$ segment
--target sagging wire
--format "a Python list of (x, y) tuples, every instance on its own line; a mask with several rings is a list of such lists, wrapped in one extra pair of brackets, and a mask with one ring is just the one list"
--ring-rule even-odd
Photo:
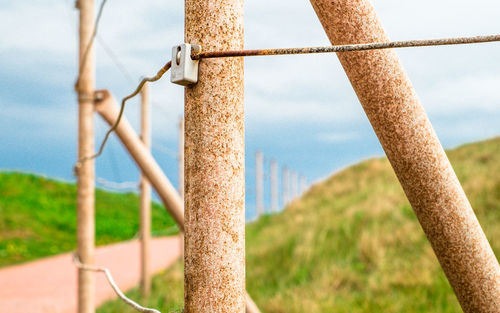
[(102, 154), (104, 148), (112, 132), (117, 128), (120, 121), (123, 115), (126, 103), (130, 99), (136, 96), (141, 91), (143, 87), (146, 82), (153, 82), (157, 81), (170, 69), (171, 65), (171, 61), (169, 61), (159, 70), (155, 76), (151, 77), (144, 77), (134, 91), (129, 95), (122, 99), (121, 104), (120, 110), (116, 121), (111, 128), (107, 131), (98, 151), (98, 152), (90, 156), (84, 157), (78, 160), (74, 167), (75, 173), (78, 173), (78, 170), (83, 162), (94, 159), (98, 157)]
[(138, 304), (126, 296), (119, 288), (113, 278), (108, 268), (88, 265), (81, 262), (76, 252), (73, 255), (73, 262), (77, 268), (82, 269), (87, 271), (102, 272), (104, 273), (109, 283), (114, 291), (121, 300), (136, 310), (143, 313), (162, 313), (155, 309), (150, 308), (146, 308)]
[[(396, 48), (403, 48), (432, 46), (455, 45), (492, 42), (496, 42), (500, 41), (500, 35), (489, 35), (485, 36), (460, 37), (450, 38), (401, 41), (340, 45), (317, 47), (289, 48), (267, 49), (245, 50), (223, 51), (212, 51), (195, 53), (191, 55), (192, 60), (197, 60), (213, 58), (260, 56), (306, 54), (361, 51), (376, 50)], [(75, 166), (75, 173), (81, 165), (86, 160), (94, 159), (102, 154), (103, 149), (110, 135), (117, 127), (122, 117), (126, 101), (138, 94), (146, 82), (153, 82), (159, 80), (163, 75), (172, 65), (170, 60), (153, 78), (144, 78), (134, 92), (122, 100), (120, 112), (116, 122), (108, 131), (100, 146), (99, 151), (94, 155), (80, 159)]]

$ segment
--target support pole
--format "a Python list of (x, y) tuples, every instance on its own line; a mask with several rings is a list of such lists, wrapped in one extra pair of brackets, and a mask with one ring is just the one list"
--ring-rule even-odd
[(290, 200), (290, 196), (289, 191), (290, 187), (289, 182), (290, 182), (289, 171), (288, 167), (284, 166), (282, 172), (282, 185), (281, 183), (282, 191), (282, 195), (283, 207), (285, 207), (289, 204)]
[[(220, 312), (245, 312), (245, 223), (244, 110), (243, 58), (238, 58), (208, 59), (200, 61), (198, 83), (185, 89), (185, 180), (185, 202), (186, 206), (185, 217), (185, 313)], [(243, 49), (243, 0), (185, 0), (185, 42), (201, 45), (204, 51)]]
[(261, 216), (264, 212), (264, 199), (263, 195), (264, 191), (263, 184), (263, 164), (264, 160), (263, 155), (261, 151), (257, 151), (255, 155), (256, 177), (256, 208), (257, 218)]
[[(78, 0), (77, 5), (79, 12), (79, 76), (76, 87), (78, 95), (78, 160), (94, 154), (94, 123), (93, 119), (94, 107), (95, 63), (93, 46), (89, 46), (93, 30), (94, 16), (94, 0)], [(77, 251), (80, 261), (85, 264), (93, 265), (95, 261), (95, 226), (94, 221), (95, 191), (95, 165), (93, 160), (86, 160), (76, 169), (77, 181)], [(94, 313), (95, 279), (93, 272), (78, 269), (78, 313)]]
[[(151, 285), (150, 260), (151, 221), (151, 186), (145, 175), (141, 171), (140, 192), (140, 229), (141, 251), (141, 294), (143, 298), (149, 297)], [(149, 100), (149, 85), (146, 83), (141, 91), (141, 139), (148, 152), (150, 152), (151, 146), (151, 126), (150, 122), (151, 118)]]
[[(115, 131), (115, 132), (142, 172), (156, 191), (165, 207), (183, 232), (184, 222), (184, 214), (183, 203), (177, 191), (163, 172), (160, 167), (152, 156), (150, 152), (144, 145), (139, 137), (135, 132), (127, 119), (123, 116)], [(98, 101), (96, 104), (96, 110), (109, 125), (113, 125), (118, 117), (119, 109), (115, 99), (110, 95), (108, 91), (102, 90), (97, 92), (96, 97)]]
[(273, 159), (270, 164), (270, 184), (271, 204), (271, 208), (272, 212), (278, 212), (279, 207), (278, 200), (278, 166), (276, 160)]
[[(405, 192), (464, 311), (477, 313), (500, 312), (500, 266), (441, 145), (394, 50), (379, 50), (377, 51), (337, 53), (340, 61), (372, 125)], [(310, 0), (330, 40), (333, 45), (378, 42), (387, 42), (388, 38), (376, 13), (369, 0)]]
[[(174, 218), (182, 232), (184, 228), (183, 209), (183, 203), (178, 192), (172, 186), (150, 153), (144, 146), (124, 115), (115, 132), (135, 162), (150, 182), (167, 210)], [(96, 110), (111, 127), (118, 117), (119, 108), (115, 100), (108, 91), (103, 90), (96, 92), (96, 99), (99, 99), (96, 105)], [(246, 294), (246, 313), (261, 313), (248, 294)]]
[(179, 193), (180, 195), (182, 200), (184, 200), (184, 118), (182, 115), (179, 119), (179, 135), (178, 133), (179, 138), (178, 142), (179, 146), (178, 147), (179, 152), (178, 159), (178, 176), (179, 181), (178, 184)]

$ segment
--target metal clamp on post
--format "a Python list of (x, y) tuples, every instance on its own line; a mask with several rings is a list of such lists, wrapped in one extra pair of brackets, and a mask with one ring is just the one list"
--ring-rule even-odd
[(185, 43), (180, 45), (172, 47), (172, 57), (171, 78), (171, 82), (177, 84), (185, 86), (197, 83), (198, 79), (198, 68), (199, 60), (194, 60), (190, 57), (192, 52), (197, 53), (201, 52), (201, 46), (194, 44), (193, 45)]

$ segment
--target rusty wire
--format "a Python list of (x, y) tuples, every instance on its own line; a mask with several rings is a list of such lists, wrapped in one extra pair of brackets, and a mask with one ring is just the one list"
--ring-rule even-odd
[(75, 165), (75, 175), (82, 164), (85, 161), (97, 158), (101, 155), (106, 144), (112, 132), (117, 128), (120, 121), (123, 115), (126, 103), (130, 99), (134, 97), (141, 91), (143, 87), (146, 82), (153, 82), (157, 81), (170, 69), (171, 65), (171, 61), (169, 61), (159, 70), (155, 76), (151, 77), (144, 77), (136, 88), (131, 94), (127, 96), (122, 99), (119, 114), (116, 121), (111, 128), (107, 131), (98, 151), (98, 152), (93, 155), (81, 158)]
[(90, 271), (99, 272), (103, 272), (112, 288), (120, 299), (127, 304), (136, 310), (140, 312), (147, 313), (162, 313), (156, 309), (146, 308), (138, 304), (126, 296), (119, 288), (113, 278), (111, 274), (109, 269), (104, 267), (99, 267), (81, 263), (80, 259), (75, 252), (73, 255), (73, 261), (76, 267), (83, 270)]
[(284, 55), (301, 54), (344, 52), (375, 50), (395, 48), (416, 47), (433, 46), (454, 45), (493, 42), (500, 41), (500, 35), (490, 35), (486, 36), (461, 37), (436, 39), (384, 42), (360, 44), (354, 44), (318, 47), (287, 48), (267, 49), (245, 50), (223, 51), (210, 51), (191, 54), (192, 59), (196, 60), (212, 58), (235, 57), (258, 56)]
[[(315, 47), (289, 48), (265, 49), (245, 50), (223, 51), (211, 51), (191, 54), (191, 59), (196, 60), (214, 58), (279, 55), (306, 54), (361, 51), (386, 49), (433, 46), (454, 45), (492, 42), (496, 42), (500, 41), (500, 35), (489, 35), (485, 36), (460, 37), (450, 38), (400, 41), (342, 45)], [(120, 121), (124, 111), (126, 101), (138, 94), (146, 82), (153, 82), (159, 80), (165, 72), (169, 70), (171, 66), (171, 61), (168, 61), (154, 77), (144, 78), (134, 92), (122, 99), (119, 115), (116, 122), (107, 132), (103, 140), (97, 153), (91, 156), (84, 157), (77, 161), (75, 168), (75, 174), (83, 161), (98, 158), (102, 153), (105, 145), (111, 134), (116, 128)], [(97, 31), (97, 25), (106, 0), (103, 0), (94, 31), (93, 39)]]

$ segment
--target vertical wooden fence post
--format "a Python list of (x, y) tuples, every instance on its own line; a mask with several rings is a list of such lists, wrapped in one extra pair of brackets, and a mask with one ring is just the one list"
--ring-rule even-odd
[[(245, 311), (245, 215), (244, 109), (243, 58), (225, 58), (223, 59), (205, 59), (200, 61), (198, 84), (185, 88), (185, 205), (185, 253), (184, 257), (185, 269), (185, 313), (222, 312), (241, 313)], [(200, 44), (205, 51), (243, 49), (243, 0), (185, 0), (185, 43)]]
[[(140, 229), (141, 251), (141, 293), (144, 298), (149, 297), (151, 285), (150, 260), (151, 219), (151, 184), (142, 171), (141, 170), (140, 193)], [(151, 144), (151, 133), (149, 95), (149, 85), (146, 83), (141, 91), (141, 139), (146, 149), (150, 152)]]
[(264, 212), (264, 199), (263, 195), (264, 191), (263, 184), (263, 162), (264, 160), (263, 155), (261, 151), (257, 151), (255, 155), (256, 177), (255, 176), (256, 182), (256, 208), (257, 218), (261, 216)]
[[(340, 61), (372, 125), (405, 192), (464, 311), (477, 313), (500, 312), (500, 267), (465, 194), (404, 70), (394, 49), (374, 51), (337, 53)], [(378, 42), (387, 42), (388, 38), (376, 13), (369, 0), (310, 0), (330, 40), (333, 45)]]
[(289, 171), (288, 167), (284, 166), (282, 170), (282, 182), (281, 186), (282, 190), (282, 195), (283, 207), (286, 207), (288, 204), (290, 200), (289, 189), (290, 189), (289, 185), (290, 179), (289, 175)]
[(278, 200), (278, 166), (276, 160), (272, 159), (270, 166), (270, 184), (271, 204), (271, 208), (272, 212), (278, 212), (279, 207)]
[[(93, 31), (94, 15), (94, 0), (78, 0), (77, 5), (79, 9), (79, 76), (76, 87), (78, 95), (78, 160), (94, 154), (94, 99), (95, 69), (94, 48), (90, 44)], [(76, 170), (77, 178), (77, 252), (81, 263), (92, 265), (95, 260), (95, 248), (94, 244), (95, 238), (94, 212), (95, 198), (95, 169), (93, 160), (86, 160), (80, 164)], [(94, 313), (95, 282), (94, 273), (79, 268), (78, 273), (78, 313)]]
[(292, 200), (296, 200), (298, 197), (298, 176), (296, 171), (292, 171), (291, 176), (291, 194), (292, 194), (291, 198)]
[(307, 189), (307, 180), (305, 176), (303, 175), (301, 175), (300, 178), (300, 193), (301, 195), (304, 194)]

